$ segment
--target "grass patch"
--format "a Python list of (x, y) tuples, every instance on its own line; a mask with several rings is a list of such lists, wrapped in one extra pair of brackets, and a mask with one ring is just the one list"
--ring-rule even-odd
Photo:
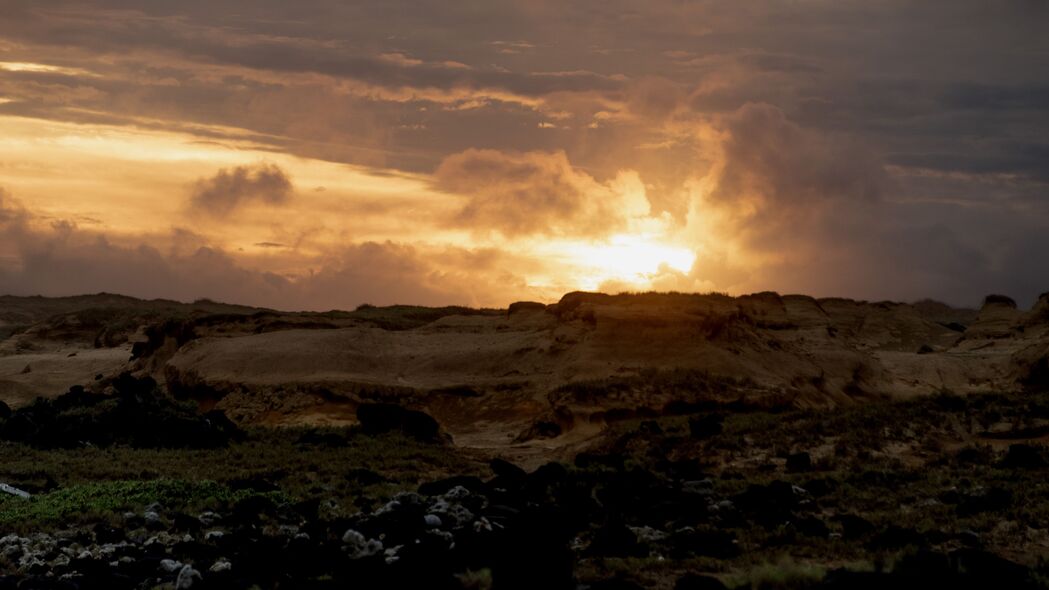
[(26, 499), (9, 496), (0, 499), (0, 525), (27, 525), (42, 526), (95, 520), (110, 513), (140, 508), (154, 502), (181, 510), (208, 508), (234, 503), (251, 496), (265, 496), (278, 503), (287, 501), (287, 497), (281, 492), (257, 492), (248, 489), (234, 490), (215, 481), (194, 481), (161, 479), (152, 481), (124, 480), (78, 484)]
[(449, 447), (425, 444), (395, 433), (367, 437), (341, 428), (319, 429), (286, 428), (249, 430), (246, 440), (215, 449), (137, 449), (123, 446), (43, 450), (16, 443), (0, 443), (0, 480), (35, 494), (29, 503), (14, 497), (0, 498), (0, 523), (34, 523), (47, 529), (80, 510), (97, 515), (156, 500), (166, 505), (175, 502), (191, 507), (216, 502), (236, 501), (238, 493), (254, 490), (273, 491), (289, 502), (320, 500), (325, 506), (334, 506), (326, 516), (340, 517), (380, 503), (399, 491), (415, 489), (422, 482), (454, 474), (490, 475), (486, 467)]

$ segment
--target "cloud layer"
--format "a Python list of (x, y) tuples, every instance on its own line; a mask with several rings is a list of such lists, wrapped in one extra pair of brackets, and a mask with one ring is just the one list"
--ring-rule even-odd
[[(37, 2), (13, 0), (0, 6), (0, 196), (0, 289), (51, 294), (122, 289), (134, 294), (225, 298), (290, 307), (348, 307), (364, 301), (462, 301), (495, 305), (581, 287), (800, 291), (876, 299), (934, 297), (971, 305), (987, 292), (1002, 291), (1028, 302), (1048, 288), (1049, 182), (1049, 41), (1042, 30), (1049, 4), (1027, 0), (747, 2), (590, 0), (575, 2), (493, 0), (481, 6), (410, 0), (354, 2), (237, 0), (142, 4), (116, 0)], [(696, 255), (689, 273), (654, 260), (613, 273), (607, 257), (621, 256), (624, 242), (652, 255), (684, 249)]]
[(549, 152), (507, 153), (491, 150), (473, 149), (447, 157), (435, 171), (434, 177), (437, 187), (451, 193), (467, 197), (466, 202), (455, 215), (452, 224), (481, 231), (495, 230), (509, 237), (532, 234), (589, 236), (606, 235), (622, 227), (628, 218), (648, 214), (649, 206), (643, 196), (633, 198), (620, 192), (614, 187), (597, 182), (593, 177), (573, 167), (563, 151)]
[(193, 188), (189, 204), (196, 210), (218, 216), (226, 216), (238, 207), (250, 203), (256, 203), (268, 205), (282, 205), (290, 200), (293, 190), (292, 182), (283, 170), (273, 164), (262, 164), (254, 166), (238, 166), (231, 169), (220, 169), (213, 177), (197, 181)]

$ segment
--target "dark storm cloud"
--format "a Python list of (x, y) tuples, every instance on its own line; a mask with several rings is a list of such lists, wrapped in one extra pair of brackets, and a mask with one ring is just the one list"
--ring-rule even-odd
[(771, 207), (812, 207), (818, 201), (830, 199), (873, 200), (880, 197), (886, 185), (885, 171), (874, 154), (853, 140), (833, 137), (806, 130), (788, 120), (780, 109), (766, 104), (748, 104), (723, 120), (722, 128), (728, 135), (721, 148), (724, 152), (724, 162), (713, 197), (722, 201), (758, 194)]
[[(643, 119), (631, 133), (656, 132), (681, 92), (693, 92), (689, 104), (697, 113), (730, 112), (751, 101), (773, 104), (804, 125), (850, 132), (887, 151), (979, 158), (978, 147), (951, 140), (961, 135), (1008, 136), (1011, 117), (1032, 117), (1042, 129), (1049, 125), (1046, 113), (1025, 115), (1044, 102), (1047, 84), (1030, 74), (1049, 70), (1039, 16), (1049, 15), (1044, 3), (1020, 0), (990, 3), (973, 1), (919, 3), (901, 0), (878, 3), (814, 1), (792, 5), (776, 3), (669, 2), (492, 2), (468, 7), (435, 2), (297, 3), (227, 1), (144, 4), (111, 0), (86, 3), (9, 2), (0, 35), (22, 48), (7, 52), (22, 61), (49, 58), (53, 64), (104, 70), (99, 77), (76, 76), (62, 88), (54, 75), (29, 83), (26, 72), (6, 94), (16, 100), (34, 83), (43, 85), (16, 109), (59, 118), (62, 107), (120, 108), (120, 112), (213, 124), (224, 123), (288, 137), (279, 146), (308, 155), (419, 170), (465, 148), (566, 150), (573, 161), (589, 166), (603, 157), (586, 130), (592, 115), (614, 103)], [(500, 105), (499, 100), (559, 102), (551, 110), (570, 108), (572, 134), (558, 143), (534, 134), (535, 116)], [(474, 144), (464, 146), (457, 133), (434, 134), (458, 116), (434, 107), (419, 112), (435, 94), (494, 112), (488, 124), (472, 131)], [(335, 94), (330, 83), (307, 86), (281, 76), (315, 73), (399, 93), (398, 102), (363, 88), (365, 100)], [(204, 66), (274, 74), (265, 83), (228, 72), (219, 78), (201, 75)], [(318, 122), (295, 126), (288, 121), (288, 94), (313, 103), (295, 114)], [(650, 75), (669, 83), (653, 96), (643, 98), (646, 86), (632, 83)], [(528, 49), (522, 54), (499, 53), (510, 44)]]
[(941, 102), (945, 108), (980, 110), (1026, 110), (1043, 111), (1049, 103), (1049, 86), (1040, 81), (1032, 85), (1026, 86), (1011, 86), (965, 83), (952, 84), (945, 88), (941, 96)]
[[(996, 291), (1013, 294), (1025, 305), (1046, 289), (1049, 259), (1039, 253), (1049, 250), (1049, 208), (1016, 195), (1032, 195), (1016, 189), (995, 193), (993, 181), (982, 181), (973, 195), (973, 179), (952, 181), (962, 185), (932, 196), (911, 177), (890, 177), (878, 155), (849, 137), (802, 128), (773, 106), (750, 104), (719, 120), (717, 127), (721, 134), (720, 155), (708, 206), (728, 212), (728, 237), (739, 241), (748, 252), (771, 261), (752, 268), (712, 267), (710, 261), (698, 261), (694, 273), (697, 277), (726, 276), (731, 283), (754, 287), (754, 276), (780, 290), (832, 294), (871, 299), (914, 299), (931, 296), (957, 304), (978, 305), (984, 295)], [(932, 178), (932, 186), (939, 188), (946, 180)], [(927, 198), (901, 199), (899, 195), (922, 195)]]
[(608, 76), (580, 69), (514, 72), (484, 64), (474, 67), (450, 60), (423, 61), (408, 55), (403, 59), (389, 59), (398, 53), (358, 47), (346, 40), (272, 35), (193, 22), (181, 17), (160, 17), (131, 12), (94, 16), (87, 12), (39, 11), (0, 25), (0, 32), (14, 40), (77, 48), (108, 54), (143, 50), (192, 59), (204, 63), (240, 66), (262, 71), (313, 73), (349, 78), (392, 88), (498, 89), (528, 98), (555, 92), (615, 90), (622, 83)]
[(292, 182), (285, 172), (277, 166), (270, 164), (262, 164), (254, 166), (238, 166), (231, 169), (222, 169), (212, 177), (197, 181), (192, 190), (191, 205), (195, 210), (217, 216), (225, 216), (241, 205), (249, 203), (256, 203), (268, 205), (282, 205), (289, 201), (293, 192)]

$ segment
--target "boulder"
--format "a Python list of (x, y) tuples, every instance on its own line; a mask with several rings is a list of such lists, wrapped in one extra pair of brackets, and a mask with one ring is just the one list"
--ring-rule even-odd
[(1008, 469), (1037, 469), (1046, 467), (1047, 463), (1043, 448), (1034, 446), (1027, 444), (1011, 444), (1004, 458), (1001, 463), (1001, 466)]
[(645, 544), (640, 543), (636, 534), (621, 522), (614, 522), (599, 529), (594, 533), (587, 551), (591, 555), (607, 557), (642, 557), (647, 555), (649, 551)]
[(689, 427), (690, 433), (693, 438), (700, 439), (709, 438), (721, 434), (723, 427), (724, 416), (717, 414), (708, 414), (703, 416), (695, 417), (689, 419)]
[(812, 470), (813, 464), (810, 454), (807, 452), (797, 452), (789, 455), (786, 459), (786, 471), (789, 473), (793, 473), (806, 472)]
[(523, 312), (533, 312), (546, 311), (547, 305), (539, 302), (529, 301), (519, 301), (510, 304), (508, 308), (508, 315), (512, 315)]
[(376, 403), (366, 403), (360, 405), (357, 410), (357, 416), (362, 431), (367, 434), (380, 434), (390, 432), (400, 432), (408, 436), (424, 442), (435, 442), (439, 440), (440, 427), (436, 420), (424, 412), (416, 410), (410, 410), (394, 404)]
[(201, 573), (195, 569), (190, 565), (184, 565), (180, 571), (176, 580), (175, 589), (178, 590), (187, 590), (199, 584), (203, 580)]
[(519, 482), (524, 480), (527, 476), (527, 472), (517, 465), (505, 460), (496, 458), (490, 461), (489, 465), (494, 474), (498, 477), (508, 481), (515, 481)]

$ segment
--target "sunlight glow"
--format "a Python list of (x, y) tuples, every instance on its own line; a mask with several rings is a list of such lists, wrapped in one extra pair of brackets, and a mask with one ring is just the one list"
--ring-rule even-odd
[(89, 72), (82, 69), (27, 62), (0, 62), (0, 70), (12, 72), (49, 73), (67, 75), (93, 75)]
[(603, 283), (611, 281), (636, 285), (640, 287), (648, 287), (651, 281), (664, 267), (683, 273), (689, 272), (695, 260), (695, 252), (687, 248), (669, 245), (660, 241), (657, 236), (644, 234), (619, 234), (611, 237), (606, 243), (571, 244), (563, 246), (564, 255), (579, 267), (580, 286), (587, 289), (596, 289)]

